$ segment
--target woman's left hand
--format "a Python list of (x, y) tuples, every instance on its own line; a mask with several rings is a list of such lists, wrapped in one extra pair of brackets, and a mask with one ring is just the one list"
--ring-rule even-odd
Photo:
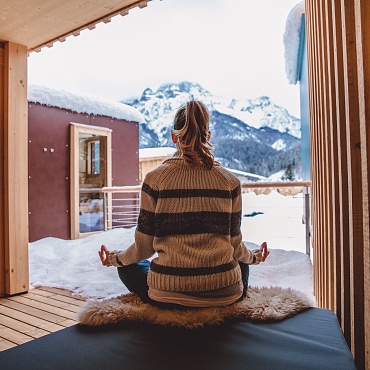
[(112, 266), (110, 262), (109, 261), (108, 256), (110, 252), (109, 251), (104, 244), (103, 246), (102, 244), (100, 251), (98, 251), (99, 256), (101, 261), (104, 267), (105, 266)]
[(262, 262), (264, 262), (270, 253), (270, 251), (268, 251), (267, 244), (266, 242), (263, 242), (260, 247), (260, 249), (262, 253)]

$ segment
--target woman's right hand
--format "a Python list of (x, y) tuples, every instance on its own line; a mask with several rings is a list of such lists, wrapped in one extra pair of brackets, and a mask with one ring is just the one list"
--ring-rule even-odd
[(102, 244), (100, 251), (98, 251), (99, 256), (101, 261), (104, 267), (105, 266), (112, 266), (110, 262), (109, 261), (108, 256), (110, 252), (109, 251), (104, 244), (103, 246)]

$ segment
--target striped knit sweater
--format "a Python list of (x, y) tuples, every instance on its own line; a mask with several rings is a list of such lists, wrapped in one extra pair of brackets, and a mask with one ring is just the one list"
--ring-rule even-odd
[(154, 289), (178, 292), (199, 292), (220, 289), (234, 284), (242, 280), (238, 261), (250, 264), (255, 263), (254, 253), (246, 248), (242, 241), (242, 236), (240, 228), (242, 207), (240, 182), (238, 178), (218, 164), (209, 170), (202, 166), (194, 168), (186, 166), (182, 158), (171, 158), (146, 175), (142, 188), (140, 213), (135, 234), (135, 242), (126, 251), (112, 251), (108, 260), (115, 266), (129, 265), (151, 257), (157, 252), (157, 257), (153, 259), (148, 276), (148, 285)]

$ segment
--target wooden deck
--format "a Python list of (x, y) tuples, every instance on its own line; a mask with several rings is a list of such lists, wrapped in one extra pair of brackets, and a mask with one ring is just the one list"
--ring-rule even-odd
[(71, 294), (71, 292), (65, 290), (52, 288), (40, 288), (31, 290), (25, 294), (10, 297), (0, 298), (0, 352), (40, 337), (57, 331), (76, 324), (76, 312), (85, 299)]

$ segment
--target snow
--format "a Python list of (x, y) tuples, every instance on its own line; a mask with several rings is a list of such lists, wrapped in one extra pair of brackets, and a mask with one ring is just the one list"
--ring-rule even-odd
[(157, 148), (147, 148), (139, 149), (139, 158), (151, 158), (168, 156), (169, 157), (173, 155), (176, 150), (176, 148), (172, 147), (159, 147)]
[(287, 18), (286, 22), (285, 31), (283, 37), (284, 48), (285, 66), (286, 75), (289, 83), (293, 85), (297, 83), (298, 69), (298, 65), (300, 36), (302, 15), (305, 11), (305, 3), (306, 2), (302, 1), (295, 6), (290, 12)]
[(286, 145), (284, 141), (281, 139), (278, 140), (271, 145), (271, 147), (279, 151), (282, 150), (286, 149)]
[[(255, 212), (263, 212), (253, 217), (243, 217), (242, 226), (243, 238), (248, 241), (248, 247), (252, 249), (257, 248), (262, 241), (267, 240), (271, 253), (267, 260), (259, 265), (250, 267), (250, 286), (274, 286), (289, 287), (304, 292), (314, 301), (312, 290), (312, 266), (310, 257), (303, 252), (305, 247), (303, 227), (301, 223), (302, 197), (285, 197), (273, 191), (268, 195), (257, 195), (253, 192), (243, 193), (243, 215)], [(29, 244), (30, 281), (31, 289), (40, 286), (44, 286), (68, 289), (76, 294), (86, 297), (111, 297), (127, 293), (127, 289), (118, 278), (116, 267), (102, 267), (98, 254), (101, 244), (105, 244), (110, 249), (125, 249), (134, 241), (134, 228), (126, 229), (118, 228), (110, 231), (94, 234), (78, 240), (66, 240), (50, 237), (39, 240)]]
[(266, 114), (260, 105), (255, 106), (253, 105), (257, 99), (250, 99), (249, 101), (253, 108), (247, 109), (250, 107), (246, 106), (246, 101), (239, 101), (238, 104), (234, 104), (232, 108), (226, 106), (221, 104), (214, 104), (216, 110), (221, 113), (234, 117), (241, 121), (246, 123), (250, 126), (258, 129), (262, 127), (262, 120)]
[(233, 169), (228, 168), (229, 171), (235, 175), (238, 176), (246, 178), (248, 178), (252, 179), (252, 178), (256, 181), (260, 180), (265, 181), (267, 180), (267, 178), (263, 176), (258, 175), (251, 173), (239, 170)]
[(244, 239), (254, 243), (259, 244), (264, 240), (268, 243), (269, 247), (275, 249), (293, 250), (305, 253), (306, 248), (305, 239), (305, 226), (302, 222), (304, 200), (304, 196), (302, 192), (295, 195), (288, 196), (281, 194), (278, 191), (265, 188), (260, 190), (261, 194), (258, 194), (258, 189), (243, 194), (243, 215), (248, 215), (260, 213), (254, 217), (243, 217), (242, 224), (242, 230)]
[(136, 109), (128, 105), (122, 103), (109, 100), (84, 93), (79, 93), (71, 92), (61, 89), (56, 89), (44, 86), (33, 85), (29, 85), (28, 90), (28, 101), (44, 105), (67, 109), (78, 113), (82, 113), (105, 116), (123, 120), (136, 122), (140, 123), (145, 122), (143, 115)]

